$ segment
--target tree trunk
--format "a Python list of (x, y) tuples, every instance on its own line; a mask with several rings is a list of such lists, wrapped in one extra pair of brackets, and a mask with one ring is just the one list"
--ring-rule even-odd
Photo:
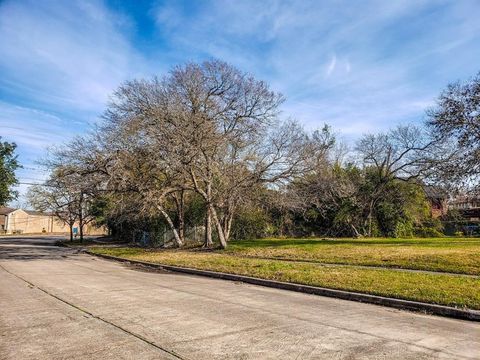
[(373, 214), (373, 210), (375, 202), (375, 200), (372, 200), (369, 205), (368, 221), (368, 225), (367, 236), (370, 237), (372, 236), (372, 230)]
[(78, 213), (79, 219), (79, 230), (80, 242), (84, 243), (83, 242), (83, 235), (84, 217), (84, 210), (83, 212), (84, 203), (83, 198), (84, 200), (84, 196), (83, 192), (80, 193), (79, 206), (79, 215)]
[(184, 205), (185, 201), (184, 196), (184, 190), (181, 190), (178, 198), (176, 194), (174, 197), (176, 204), (177, 208), (178, 224), (178, 233), (180, 240), (181, 238), (182, 244), (185, 240), (185, 212)]
[(69, 223), (70, 239), (70, 241), (73, 241), (73, 225), (74, 225), (73, 223)]
[(79, 217), (79, 230), (80, 242), (83, 242), (83, 210), (84, 209), (80, 208)]
[(233, 219), (233, 212), (229, 211), (224, 217), (223, 222), (223, 228), (224, 236), (226, 240), (227, 243), (229, 241), (230, 235)]
[(203, 247), (209, 248), (213, 245), (212, 236), (212, 221), (210, 208), (207, 204), (207, 207), (205, 217), (205, 226), (204, 243)]
[(80, 236), (80, 240), (83, 244), (83, 222), (84, 221), (80, 220), (79, 225), (79, 232)]
[(178, 247), (182, 247), (184, 243), (183, 242), (178, 233), (173, 222), (168, 214), (163, 208), (162, 206), (158, 205), (157, 206), (158, 210), (160, 211), (166, 220), (170, 227), (174, 235), (174, 238), (176, 243)]
[(211, 192), (211, 179), (210, 170), (208, 173), (208, 177), (209, 181), (207, 182), (206, 189), (206, 207), (205, 230), (205, 236), (204, 247), (210, 248), (213, 244), (212, 235), (212, 215)]
[(227, 240), (224, 233), (222, 225), (218, 218), (216, 211), (214, 207), (210, 205), (210, 209), (212, 216), (214, 222), (216, 227), (221, 247), (225, 249), (227, 246)]
[(352, 224), (350, 224), (351, 227), (354, 232), (356, 238), (360, 238), (363, 237), (358, 231), (354, 225)]

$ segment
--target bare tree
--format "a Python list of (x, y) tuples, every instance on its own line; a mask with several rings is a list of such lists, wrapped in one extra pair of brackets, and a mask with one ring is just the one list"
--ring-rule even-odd
[(184, 122), (182, 128), (188, 130), (180, 133), (187, 143), (189, 157), (182, 162), (186, 171), (190, 176), (193, 189), (203, 197), (207, 208), (207, 233), (206, 245), (210, 244), (208, 225), (210, 216), (216, 229), (221, 246), (226, 247), (230, 234), (231, 226), (238, 202), (249, 189), (260, 183), (273, 183), (289, 179), (302, 171), (308, 157), (307, 145), (308, 138), (302, 128), (292, 121), (282, 122), (278, 121), (279, 106), (283, 100), (282, 96), (269, 90), (266, 84), (251, 77), (222, 62), (214, 61), (196, 65), (192, 64), (174, 69), (169, 89), (174, 92), (169, 96), (175, 100), (175, 107), (182, 115), (178, 117)]
[[(305, 146), (309, 140), (302, 129), (294, 122), (280, 123), (277, 118), (279, 106), (283, 100), (282, 96), (269, 90), (265, 83), (257, 80), (220, 61), (210, 61), (200, 64), (190, 64), (175, 68), (167, 78), (128, 82), (119, 88), (105, 116), (107, 123), (103, 129), (114, 135), (118, 152), (110, 151), (114, 164), (110, 170), (121, 163), (120, 158), (128, 151), (131, 155), (140, 148), (146, 155), (140, 156), (143, 164), (148, 163), (149, 172), (142, 172), (142, 178), (149, 179), (146, 184), (131, 178), (139, 192), (157, 201), (171, 197), (180, 205), (181, 194), (187, 191), (195, 191), (203, 197), (206, 208), (206, 247), (212, 244), (211, 226), (215, 226), (221, 246), (226, 247), (236, 206), (243, 193), (256, 183), (281, 181), (293, 176), (299, 172), (308, 156)], [(127, 141), (124, 145), (118, 144), (118, 137)], [(137, 160), (131, 159), (123, 164), (134, 164)], [(121, 178), (125, 170), (120, 168), (117, 172)], [(142, 189), (137, 188), (139, 183), (144, 184)], [(157, 176), (156, 181), (151, 181), (153, 176)], [(168, 214), (164, 214), (169, 223)], [(161, 208), (156, 209), (163, 213)]]
[(480, 73), (465, 83), (458, 82), (451, 84), (442, 92), (437, 101), (437, 105), (427, 112), (428, 117), (427, 124), (439, 141), (445, 145), (443, 152), (448, 152), (452, 154), (451, 158), (437, 166), (439, 174), (438, 180), (445, 180), (454, 185), (462, 184), (468, 187), (477, 186), (480, 173)]
[[(175, 195), (175, 193), (183, 191), (182, 184), (177, 182), (177, 178), (171, 176), (162, 165), (155, 153), (148, 149), (117, 150), (115, 161), (110, 165), (108, 170), (109, 176), (107, 190), (116, 193), (127, 194), (131, 197), (137, 197), (136, 201), (130, 204), (137, 204), (135, 210), (139, 213), (147, 216), (152, 215), (156, 212), (160, 212), (174, 234), (174, 240), (177, 246), (182, 246), (184, 242), (183, 224), (179, 224), (178, 229), (166, 208), (167, 197)], [(181, 202), (182, 198), (177, 200)]]
[(437, 144), (426, 132), (418, 127), (411, 125), (406, 126), (399, 126), (387, 133), (371, 134), (364, 135), (357, 144), (356, 150), (365, 166), (374, 166), (378, 172), (379, 176), (385, 179), (390, 178), (395, 178), (403, 180), (409, 180), (427, 174), (431, 167), (430, 157)]
[[(177, 114), (175, 118), (183, 131), (177, 131), (175, 137), (181, 136), (186, 155), (181, 161), (184, 171), (189, 175), (193, 189), (203, 197), (207, 207), (206, 232), (206, 246), (211, 244), (210, 222), (215, 225), (220, 243), (224, 248), (227, 244), (231, 219), (230, 213), (233, 207), (232, 197), (226, 199), (221, 193), (228, 188), (227, 179), (234, 171), (246, 171), (245, 164), (239, 164), (239, 159), (249, 157), (252, 149), (276, 118), (279, 104), (283, 101), (282, 96), (269, 90), (266, 84), (242, 73), (225, 63), (218, 61), (210, 61), (200, 65), (192, 64), (176, 68), (173, 72), (168, 84), (168, 91), (172, 112)], [(222, 206), (226, 211), (228, 219), (222, 220), (219, 211)]]
[(434, 168), (434, 164), (442, 162), (442, 158), (438, 156), (438, 142), (430, 137), (425, 131), (417, 127), (411, 125), (407, 126), (400, 126), (386, 133), (372, 134), (364, 135), (357, 144), (356, 150), (362, 160), (363, 167), (370, 167), (370, 174), (374, 177), (369, 193), (367, 222), (368, 220), (368, 227), (367, 235), (371, 237), (372, 231), (372, 219), (374, 208), (383, 195), (386, 189), (391, 182), (395, 180), (409, 181), (423, 177), (427, 177)]
[(101, 183), (99, 174), (103, 174), (97, 165), (96, 159), (95, 144), (87, 137), (78, 137), (63, 146), (50, 149), (50, 156), (42, 162), (42, 165), (51, 171), (51, 176), (44, 185), (54, 189), (66, 198), (71, 199), (71, 206), (69, 211), (74, 212), (79, 224), (79, 232), (80, 240), (83, 241), (85, 226), (95, 220), (91, 213), (91, 204)]
[(64, 187), (62, 186), (61, 182), (58, 182), (51, 178), (44, 185), (37, 185), (30, 187), (27, 197), (31, 205), (38, 211), (49, 212), (53, 213), (60, 221), (69, 226), (70, 240), (73, 241), (73, 227), (78, 220), (79, 208), (78, 198)]
[(212, 229), (215, 229), (221, 246), (226, 247), (230, 236), (233, 219), (238, 208), (254, 188), (265, 186), (272, 189), (287, 183), (319, 166), (318, 160), (333, 144), (327, 144), (326, 132), (317, 132), (310, 136), (294, 120), (279, 121), (279, 107), (283, 100), (283, 96), (270, 90), (267, 85), (221, 61), (208, 61), (201, 64), (189, 64), (174, 68), (167, 77), (131, 81), (124, 84), (116, 91), (104, 115), (104, 122), (89, 136), (77, 139), (55, 152), (49, 162), (50, 168), (60, 171), (64, 179), (81, 194), (82, 201), (89, 201), (99, 194), (110, 194), (118, 209), (124, 208), (126, 201), (143, 216), (161, 214), (171, 229), (177, 246), (183, 246), (185, 222), (184, 207), (185, 197), (195, 193), (202, 198), (205, 205), (205, 246), (212, 246)]

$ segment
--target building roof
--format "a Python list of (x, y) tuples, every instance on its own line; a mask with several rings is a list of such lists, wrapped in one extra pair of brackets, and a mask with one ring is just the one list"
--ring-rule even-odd
[(39, 211), (31, 210), (22, 210), (29, 215), (36, 216), (51, 216), (52, 214), (53, 213), (48, 213)]
[(35, 216), (50, 216), (54, 215), (54, 214), (50, 212), (46, 212), (31, 210), (20, 209), (7, 207), (0, 207), (0, 215), (7, 215), (17, 210), (21, 210), (28, 214), (28, 215)]
[(5, 207), (0, 207), (0, 215), (7, 215), (12, 212), (18, 209), (15, 208)]

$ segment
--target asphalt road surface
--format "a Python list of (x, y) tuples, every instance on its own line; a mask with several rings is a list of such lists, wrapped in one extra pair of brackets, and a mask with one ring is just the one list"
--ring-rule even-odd
[(36, 237), (1, 237), (0, 242), (0, 359), (363, 359), (478, 359), (480, 355), (480, 324), (472, 322), (418, 314), (379, 306), (298, 293), (215, 279), (165, 272), (148, 272), (138, 268), (81, 254), (75, 250), (52, 246), (56, 238)]

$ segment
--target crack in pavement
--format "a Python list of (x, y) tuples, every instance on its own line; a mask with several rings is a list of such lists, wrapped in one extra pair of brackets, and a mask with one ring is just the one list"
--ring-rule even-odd
[(158, 345), (142, 336), (126, 329), (120, 326), (101, 317), (96, 315), (85, 309), (83, 309), (76, 305), (52, 293), (34, 284), (20, 276), (10, 271), (0, 264), (0, 268), (6, 272), (19, 279), (27, 284), (31, 287), (39, 290), (51, 297), (52, 297), (83, 313), (88, 315), (93, 318), (103, 322), (118, 329), (127, 334), (136, 338), (141, 341), (146, 343), (151, 346), (178, 359), (184, 360), (188, 360), (187, 358), (180, 355), (174, 351), (170, 350)]

